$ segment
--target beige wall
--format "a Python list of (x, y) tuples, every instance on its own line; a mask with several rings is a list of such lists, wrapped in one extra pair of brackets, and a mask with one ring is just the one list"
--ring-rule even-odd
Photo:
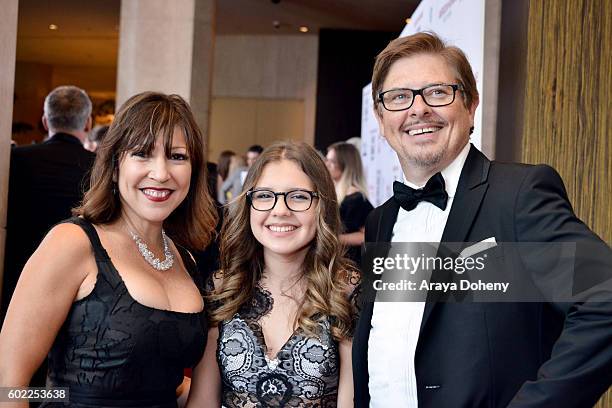
[[(292, 136), (311, 143), (314, 139), (318, 46), (318, 37), (313, 35), (291, 36), (217, 36), (214, 51), (214, 72), (212, 89), (214, 99), (226, 98), (223, 106), (228, 109), (228, 103), (244, 99), (279, 101), (302, 101), (300, 124), (302, 131), (298, 134), (292, 131)], [(15, 103), (14, 120), (27, 122), (35, 126), (42, 113), (42, 103), (47, 93), (56, 86), (64, 84), (73, 84), (83, 88), (94, 97), (99, 96), (105, 98), (115, 95), (116, 81), (116, 67), (57, 66), (28, 62), (17, 62), (15, 82), (15, 91), (18, 97)], [(245, 140), (228, 147), (224, 140), (218, 141), (210, 140), (211, 158), (215, 160), (218, 149), (230, 148), (239, 152), (249, 146)], [(222, 133), (210, 131), (211, 136), (216, 137)], [(240, 112), (240, 104), (234, 108), (236, 112)], [(292, 120), (297, 120), (292, 112)], [(220, 124), (214, 125), (217, 130)], [(43, 135), (35, 135), (40, 139)], [(285, 128), (283, 123), (279, 128)], [(258, 138), (254, 136), (250, 140)]]
[(14, 76), (16, 49), (18, 1), (13, 0), (2, 1), (2, 13), (0, 13), (0, 61), (2, 61), (2, 68), (0, 72), (0, 294), (2, 284), (6, 230), (6, 217), (10, 150), (11, 130), (11, 121), (13, 106)]
[(303, 140), (304, 116), (304, 102), (300, 100), (278, 100), (255, 98), (213, 98), (212, 105), (209, 145), (209, 160), (216, 162), (222, 150), (232, 150), (241, 156), (252, 144), (259, 144), (265, 147), (279, 140), (290, 140), (299, 141)]
[[(311, 35), (279, 36), (217, 36), (215, 48), (213, 86), (213, 98), (246, 98), (280, 100), (303, 100), (303, 125), (302, 140), (313, 143), (314, 139), (318, 50), (318, 36)], [(220, 144), (211, 139), (211, 146)]]

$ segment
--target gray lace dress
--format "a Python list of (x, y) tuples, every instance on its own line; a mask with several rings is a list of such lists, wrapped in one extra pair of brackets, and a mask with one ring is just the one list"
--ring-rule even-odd
[(281, 348), (274, 359), (268, 358), (266, 345), (259, 320), (272, 310), (273, 300), (269, 292), (258, 287), (250, 303), (243, 306), (233, 318), (220, 324), (217, 355), (222, 381), (222, 405), (228, 408), (241, 407), (307, 407), (311, 408), (326, 407), (336, 407), (339, 375), (339, 357), (338, 344), (331, 335), (329, 318), (325, 317), (319, 319), (320, 328), (318, 337), (310, 337), (298, 328)]

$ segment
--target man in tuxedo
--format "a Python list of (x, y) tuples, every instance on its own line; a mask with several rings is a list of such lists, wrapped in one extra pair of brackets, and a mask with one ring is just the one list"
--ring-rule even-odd
[(12, 294), (22, 269), (28, 259), (38, 246), (49, 229), (58, 222), (71, 216), (71, 209), (79, 203), (88, 184), (88, 174), (95, 158), (94, 154), (84, 149), (83, 143), (91, 129), (92, 121), (91, 117), (92, 105), (86, 92), (74, 86), (60, 86), (48, 94), (44, 102), (42, 122), (48, 133), (48, 139), (40, 144), (14, 148), (11, 152), (7, 217), (7, 232), (0, 320), (2, 322)]
[[(462, 243), (486, 241), (521, 243), (584, 243), (604, 258), (576, 265), (576, 275), (589, 263), (588, 272), (609, 276), (610, 249), (574, 215), (560, 176), (550, 167), (491, 162), (469, 142), (479, 98), (472, 70), (462, 50), (446, 45), (434, 34), (419, 33), (392, 41), (377, 57), (372, 80), (374, 107), (381, 133), (397, 154), (403, 171), (404, 183), (394, 182), (394, 196), (371, 213), (367, 220), (365, 234), (367, 243), (417, 242)], [(353, 363), (356, 407), (591, 407), (612, 382), (612, 302), (434, 302), (429, 291), (426, 302), (364, 302), (353, 341)], [(370, 285), (372, 270), (364, 270), (364, 285)]]

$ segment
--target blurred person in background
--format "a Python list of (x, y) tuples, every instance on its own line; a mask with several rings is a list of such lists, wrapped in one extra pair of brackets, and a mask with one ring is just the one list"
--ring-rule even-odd
[(222, 190), (222, 187), (224, 183), (234, 171), (242, 166), (241, 158), (237, 156), (235, 152), (230, 150), (221, 151), (217, 164), (217, 171), (218, 175), (217, 180), (217, 201), (222, 205), (228, 202), (228, 199), (231, 199), (227, 193)]
[[(183, 380), (183, 370), (196, 364), (202, 356), (206, 339), (206, 320), (204, 311), (202, 279), (187, 248), (203, 250), (212, 239), (217, 217), (207, 186), (203, 139), (188, 105), (180, 96), (146, 92), (130, 97), (120, 109), (98, 151), (91, 178), (92, 187), (74, 212), (77, 216), (53, 227), (26, 265), (21, 275), (0, 334), (0, 387), (26, 387), (36, 369), (48, 354), (49, 367), (47, 385), (51, 387), (68, 387), (70, 400), (67, 404), (46, 402), (41, 406), (100, 407), (114, 406), (176, 408), (176, 390)], [(25, 408), (27, 402), (11, 405)]]
[(25, 122), (15, 122), (12, 124), (11, 139), (11, 147), (15, 147), (21, 144), (24, 144), (24, 139), (30, 134), (34, 131), (34, 127), (30, 124)]
[[(59, 86), (52, 91), (45, 97), (41, 122), (47, 134), (47, 138), (44, 142), (11, 149), (7, 215), (7, 229), (4, 271), (0, 309), (0, 324), (2, 323), (22, 269), (49, 229), (56, 223), (70, 216), (72, 208), (78, 205), (89, 186), (89, 174), (95, 155), (83, 148), (83, 144), (92, 125), (92, 103), (86, 92), (74, 86)], [(46, 373), (44, 364), (33, 376), (31, 382), (32, 386), (44, 386)]]
[[(11, 148), (7, 218), (7, 232), (4, 268), (4, 281), (2, 287), (2, 303), (0, 309), (0, 324), (3, 319), (21, 270), (47, 232), (56, 223), (71, 216), (71, 208), (78, 205), (89, 185), (89, 171), (95, 158), (94, 154), (84, 149), (83, 144), (91, 127), (92, 121), (91, 117), (92, 105), (89, 97), (85, 91), (73, 86), (61, 86), (56, 88), (46, 96), (43, 107), (42, 123), (47, 133), (48, 138), (44, 143)], [(40, 384), (44, 379), (37, 376), (32, 384)]]
[(248, 171), (253, 164), (264, 150), (262, 146), (258, 145), (251, 145), (245, 154), (246, 166), (243, 166), (231, 172), (222, 185), (221, 190), (226, 197), (237, 197), (240, 193)]
[(364, 242), (365, 220), (373, 208), (367, 197), (367, 188), (363, 172), (362, 162), (359, 151), (352, 143), (340, 142), (331, 145), (327, 148), (326, 165), (334, 182), (338, 201), (340, 205), (340, 215), (343, 227), (343, 232), (340, 236), (340, 241), (348, 247), (347, 256), (358, 264), (361, 259), (361, 246)]
[(348, 139), (344, 142), (351, 144), (356, 147), (359, 152), (361, 151), (361, 138), (359, 137), (353, 137)]
[(255, 145), (250, 146), (246, 153), (246, 160), (247, 168), (251, 168), (252, 166), (262, 153), (264, 149), (261, 145), (259, 145), (255, 144)]
[(97, 148), (102, 141), (104, 137), (108, 130), (109, 126), (105, 125), (103, 126), (95, 127), (87, 136), (84, 142), (84, 148), (90, 151), (95, 153)]

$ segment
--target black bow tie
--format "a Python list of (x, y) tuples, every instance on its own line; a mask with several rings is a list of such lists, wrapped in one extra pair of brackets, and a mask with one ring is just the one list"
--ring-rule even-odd
[(403, 209), (410, 211), (414, 209), (420, 201), (427, 201), (433, 204), (442, 210), (445, 210), (448, 199), (448, 195), (445, 189), (445, 183), (442, 175), (438, 172), (428, 180), (425, 186), (421, 189), (414, 189), (396, 180), (393, 185), (394, 198)]

